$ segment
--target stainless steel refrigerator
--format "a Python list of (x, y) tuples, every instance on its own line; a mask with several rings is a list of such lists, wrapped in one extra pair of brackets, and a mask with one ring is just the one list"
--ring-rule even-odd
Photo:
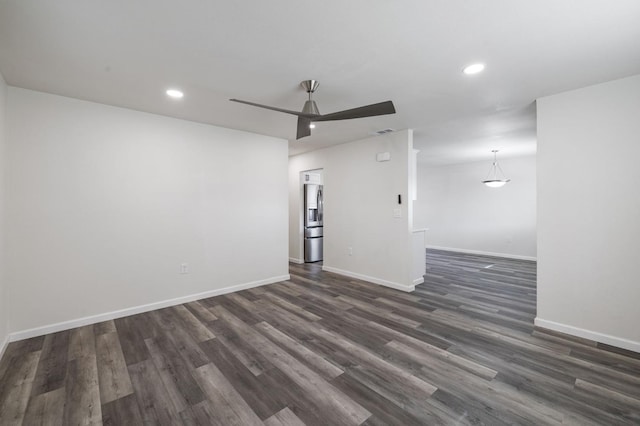
[(304, 184), (304, 258), (305, 262), (317, 262), (323, 260), (323, 186), (314, 184)]

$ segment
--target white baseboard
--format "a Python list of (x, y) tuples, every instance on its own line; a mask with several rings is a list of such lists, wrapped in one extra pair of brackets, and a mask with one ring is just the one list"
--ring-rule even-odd
[(0, 343), (0, 360), (1, 360), (10, 341), (10, 337), (11, 336), (7, 335), (2, 343)]
[(289, 262), (298, 264), (302, 264), (305, 262), (302, 260), (297, 258), (289, 257)]
[(414, 286), (417, 285), (424, 283), (424, 277), (419, 277), (421, 278), (414, 279), (413, 282)]
[(484, 255), (488, 256), (508, 258), (520, 260), (537, 261), (537, 257), (518, 255), (514, 254), (502, 253), (491, 252), (478, 250), (473, 250), (457, 248), (445, 247), (428, 245), (424, 248), (430, 249), (434, 249), (439, 250), (456, 252), (472, 254)]
[(376, 284), (388, 287), (406, 292), (411, 292), (415, 290), (415, 285), (405, 285), (377, 278), (364, 275), (357, 273), (336, 268), (327, 266), (323, 266), (322, 270), (362, 280)]
[(124, 309), (100, 314), (57, 323), (16, 332), (10, 333), (7, 339), (11, 342), (39, 336), (105, 321), (168, 307), (229, 293), (283, 281), (290, 280), (290, 275), (286, 274), (261, 280), (245, 283), (176, 298), (128, 308)]
[(630, 340), (601, 333), (588, 330), (543, 319), (536, 317), (534, 323), (536, 326), (547, 329), (560, 332), (578, 337), (613, 346), (629, 350), (640, 353), (640, 342), (637, 342)]

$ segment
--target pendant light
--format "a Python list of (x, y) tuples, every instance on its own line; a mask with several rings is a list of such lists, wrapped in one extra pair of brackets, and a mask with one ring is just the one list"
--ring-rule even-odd
[(492, 153), (494, 153), (494, 160), (492, 166), (488, 175), (486, 179), (482, 181), (485, 185), (489, 187), (496, 188), (504, 186), (511, 179), (506, 179), (504, 173), (499, 165), (497, 161), (497, 154), (498, 150), (492, 150)]

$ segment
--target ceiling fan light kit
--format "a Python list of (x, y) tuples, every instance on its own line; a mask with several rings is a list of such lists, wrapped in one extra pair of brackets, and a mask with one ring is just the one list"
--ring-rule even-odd
[(312, 97), (319, 84), (318, 80), (304, 80), (299, 84), (308, 92), (308, 99), (305, 103), (301, 112), (289, 110), (236, 99), (229, 99), (231, 101), (285, 113), (298, 116), (297, 132), (296, 139), (300, 139), (307, 136), (311, 135), (311, 129), (316, 126), (311, 123), (315, 122), (351, 119), (368, 117), (391, 114), (394, 114), (396, 111), (392, 101), (387, 101), (332, 113), (322, 115)]
[(505, 175), (497, 161), (497, 154), (498, 150), (491, 150), (494, 155), (494, 160), (488, 175), (486, 179), (481, 182), (487, 186), (493, 188), (498, 188), (503, 186), (510, 181), (510, 179), (506, 179)]

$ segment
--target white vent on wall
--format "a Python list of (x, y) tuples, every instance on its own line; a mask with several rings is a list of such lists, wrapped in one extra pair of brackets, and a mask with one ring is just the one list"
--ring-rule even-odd
[(374, 136), (381, 135), (388, 133), (395, 132), (395, 129), (387, 128), (388, 129), (384, 129), (376, 131), (371, 133), (371, 135), (376, 135)]

